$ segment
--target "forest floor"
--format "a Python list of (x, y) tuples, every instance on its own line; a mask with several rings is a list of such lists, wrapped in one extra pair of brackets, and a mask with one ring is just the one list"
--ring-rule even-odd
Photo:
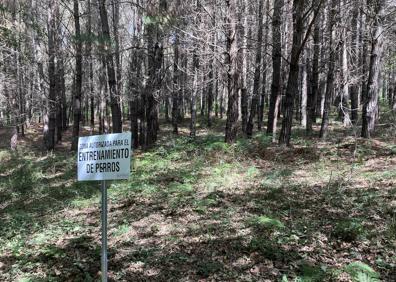
[[(294, 130), (291, 149), (277, 146), (264, 134), (256, 134), (252, 140), (240, 138), (233, 146), (223, 143), (223, 122), (218, 120), (211, 131), (200, 125), (198, 135), (194, 140), (188, 137), (188, 129), (183, 127), (181, 137), (172, 136), (170, 127), (163, 126), (157, 146), (146, 152), (134, 151), (132, 173), (129, 180), (109, 182), (109, 274), (112, 281), (373, 281), (396, 281), (396, 129), (391, 126), (380, 126), (377, 135), (370, 140), (350, 137), (352, 131), (342, 128), (340, 123), (333, 122), (329, 139), (325, 141), (305, 137), (302, 128)], [(76, 155), (69, 152), (71, 136), (67, 135), (54, 153), (42, 153), (40, 128), (33, 124), (20, 142), (17, 153), (0, 148), (0, 281), (97, 281), (100, 276), (100, 191), (98, 182), (76, 182)]]

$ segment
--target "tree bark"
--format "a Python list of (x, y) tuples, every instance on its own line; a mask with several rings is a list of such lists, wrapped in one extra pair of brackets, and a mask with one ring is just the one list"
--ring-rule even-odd
[(236, 140), (238, 128), (237, 129), (238, 114), (238, 83), (239, 77), (238, 62), (237, 21), (236, 0), (226, 0), (227, 10), (227, 17), (226, 21), (228, 29), (227, 36), (226, 40), (227, 40), (226, 62), (227, 70), (227, 79), (228, 97), (227, 116), (225, 136), (225, 142), (232, 143)]
[(393, 94), (392, 101), (393, 99), (392, 103), (393, 103), (392, 107), (392, 111), (395, 112), (396, 112), (396, 84), (393, 89)]
[(180, 112), (179, 106), (179, 102), (180, 98), (179, 97), (181, 89), (180, 84), (179, 58), (179, 34), (176, 32), (175, 36), (174, 51), (173, 73), (173, 82), (172, 103), (172, 120), (173, 132), (174, 134), (178, 134), (178, 125)]
[[(303, 39), (304, 31), (304, 9), (306, 4), (304, 0), (295, 0), (293, 3), (293, 38), (290, 62), (289, 74), (286, 91), (286, 95), (284, 107), (282, 125), (281, 131), (279, 137), (279, 144), (286, 145), (290, 145), (291, 133), (293, 118), (294, 103), (296, 94), (298, 90), (299, 68), (298, 64), (302, 49), (303, 49), (311, 28), (316, 18), (319, 11), (321, 2), (319, 3), (318, 7), (314, 7), (314, 14), (313, 19), (310, 24), (309, 24), (304, 38)], [(314, 0), (313, 6), (316, 2)]]
[(360, 42), (362, 46), (360, 54), (360, 63), (359, 61), (361, 72), (361, 78), (362, 76), (361, 83), (360, 104), (363, 104), (366, 98), (367, 86), (368, 72), (367, 68), (368, 47), (369, 42), (368, 41), (367, 26), (366, 28), (367, 17), (365, 13), (361, 13), (360, 22)]
[[(352, 17), (351, 21), (352, 29), (352, 36), (351, 40), (352, 48), (354, 51), (350, 57), (350, 61), (352, 68), (352, 75), (356, 76), (358, 75), (357, 71), (358, 67), (357, 63), (358, 63), (357, 57), (359, 53), (358, 30), (359, 6), (356, 0), (352, 13)], [(353, 125), (356, 125), (358, 118), (359, 100), (358, 96), (359, 86), (356, 78), (356, 81), (350, 84), (349, 88), (351, 104), (351, 121)]]
[[(261, 87), (262, 85), (260, 101), (258, 112), (258, 130), (261, 131), (262, 129), (264, 117), (264, 110), (266, 102), (266, 98), (267, 94), (266, 95), (267, 79), (267, 54), (268, 44), (269, 28), (269, 24), (268, 24), (270, 16), (269, 15), (270, 7), (269, 5), (270, 1), (266, 0), (266, 8), (265, 10), (266, 14), (265, 27), (264, 44), (264, 48), (262, 62), (263, 66), (262, 79)], [(268, 103), (268, 98), (267, 101)]]
[(255, 60), (255, 68), (253, 86), (253, 95), (252, 97), (250, 113), (246, 129), (246, 134), (248, 138), (251, 138), (253, 133), (254, 121), (259, 105), (258, 106), (259, 100), (259, 96), (260, 76), (260, 72), (261, 68), (260, 68), (262, 53), (262, 48), (263, 26), (263, 12), (264, 0), (260, 0), (258, 10), (259, 8), (258, 15), (258, 27), (257, 44)]
[(334, 47), (333, 44), (334, 39), (333, 34), (333, 30), (335, 14), (336, 0), (332, 0), (329, 9), (328, 29), (329, 43), (329, 57), (328, 61), (329, 63), (326, 84), (326, 88), (324, 105), (323, 110), (322, 120), (320, 132), (320, 138), (327, 138), (327, 130), (329, 122), (329, 116), (331, 104), (331, 99), (333, 91), (334, 83), (334, 77), (335, 57), (338, 47)]
[(76, 55), (75, 58), (76, 67), (75, 76), (75, 91), (73, 113), (74, 117), (73, 120), (73, 124), (72, 141), (71, 150), (77, 150), (78, 141), (79, 133), (79, 128), (81, 116), (81, 106), (82, 76), (82, 45), (80, 27), (79, 2), (78, 0), (74, 0), (73, 10), (75, 26)]
[[(340, 55), (341, 61), (341, 72), (340, 77), (341, 83), (340, 88), (340, 94), (339, 115), (343, 122), (344, 126), (349, 126), (351, 123), (350, 117), (349, 102), (348, 104), (349, 98), (349, 77), (348, 79), (349, 73), (348, 63), (347, 48), (347, 32), (345, 28), (343, 28), (341, 34), (342, 37), (340, 45), (341, 45)], [(343, 23), (342, 24), (344, 27), (346, 24), (345, 14), (340, 11)], [(342, 7), (344, 3), (342, 0), (341, 5)]]
[[(119, 94), (122, 93), (122, 62), (120, 56), (120, 46), (119, 25), (119, 19), (120, 7), (119, 0), (112, 0), (113, 25), (114, 45), (115, 64), (116, 68), (116, 70), (117, 90)], [(121, 96), (120, 94), (120, 98), (121, 100)]]
[(378, 109), (378, 96), (379, 92), (378, 81), (380, 69), (380, 63), (382, 52), (383, 29), (382, 22), (383, 13), (385, 4), (385, 0), (371, 0), (369, 4), (373, 5), (374, 11), (374, 18), (373, 29), (371, 43), (371, 52), (370, 59), (369, 72), (367, 84), (367, 95), (363, 102), (362, 125), (362, 129), (361, 136), (364, 138), (370, 138), (372, 133), (374, 132)]
[(220, 119), (223, 119), (224, 107), (224, 98), (227, 91), (227, 86), (223, 85), (223, 88), (220, 95), (220, 104), (219, 102), (220, 106), (219, 106), (220, 108)]
[(301, 68), (301, 94), (300, 99), (301, 97), (300, 104), (300, 120), (301, 126), (303, 126), (306, 130), (307, 126), (307, 109), (308, 89), (308, 77), (309, 59), (308, 50), (305, 50), (305, 53)]
[(311, 82), (310, 80), (311, 91), (308, 91), (309, 95), (307, 99), (307, 123), (306, 130), (308, 134), (312, 133), (312, 127), (316, 120), (316, 113), (317, 103), (319, 92), (319, 67), (320, 45), (320, 15), (316, 18), (313, 39), (313, 54), (312, 71)]
[[(148, 45), (150, 50), (149, 61), (149, 71), (148, 69), (149, 76), (147, 86), (145, 90), (146, 100), (145, 106), (146, 106), (145, 114), (146, 114), (145, 118), (147, 125), (146, 140), (145, 147), (150, 147), (157, 141), (158, 125), (158, 96), (160, 77), (160, 72), (162, 64), (163, 53), (163, 49), (157, 42), (153, 47), (150, 41)], [(150, 33), (154, 31), (153, 29)]]
[[(213, 95), (214, 87), (214, 69), (213, 64), (214, 66), (215, 47), (213, 47), (217, 44), (216, 35), (216, 31), (211, 37), (212, 45), (211, 43), (210, 49), (213, 57), (210, 59), (209, 66), (209, 72), (208, 76), (209, 82), (208, 81), (207, 109), (207, 123), (208, 127), (212, 127), (212, 119), (211, 117), (213, 109), (213, 103), (214, 99)], [(216, 19), (215, 8), (216, 10), (215, 4), (217, 3), (214, 3), (211, 12), (212, 22), (211, 22), (213, 27), (216, 27)]]
[(111, 39), (110, 35), (108, 19), (105, 0), (98, 0), (100, 16), (102, 29), (102, 33), (104, 41), (104, 45), (105, 60), (107, 69), (108, 83), (110, 94), (110, 100), (112, 116), (112, 120), (113, 132), (116, 133), (122, 132), (122, 120), (121, 111), (118, 100), (119, 98), (119, 94), (117, 88), (117, 83), (112, 52), (110, 43)]
[(273, 17), (272, 24), (272, 35), (273, 41), (272, 58), (273, 66), (270, 102), (269, 107), (267, 126), (267, 134), (276, 134), (277, 114), (277, 107), (279, 103), (280, 94), (281, 88), (281, 79), (282, 57), (281, 26), (282, 8), (284, 4), (283, 0), (275, 0), (274, 5)]
[[(140, 112), (141, 106), (142, 108), (140, 96), (142, 88), (141, 86), (142, 76), (142, 66), (141, 55), (139, 51), (133, 50), (131, 56), (132, 58), (130, 63), (129, 74), (130, 75), (129, 80), (129, 85), (128, 92), (130, 93), (129, 102), (129, 109), (131, 124), (131, 130), (133, 138), (133, 146), (135, 149), (139, 147), (140, 143), (139, 133), (139, 119), (142, 115)], [(136, 46), (139, 47), (139, 45)]]
[(53, 150), (55, 147), (55, 138), (56, 116), (56, 103), (57, 91), (56, 86), (57, 82), (56, 69), (56, 65), (55, 60), (57, 47), (56, 44), (57, 23), (57, 19), (59, 12), (58, 0), (51, 0), (49, 8), (48, 29), (48, 54), (49, 58), (48, 65), (49, 89), (47, 112), (44, 118), (44, 145), (47, 150)]
[[(248, 4), (246, 0), (243, 0), (241, 4), (242, 4), (244, 8), (243, 12), (243, 24), (241, 28), (242, 30), (241, 35), (243, 40), (243, 44), (241, 52), (242, 62), (242, 73), (240, 77), (241, 82), (239, 88), (241, 96), (241, 108), (242, 128), (242, 132), (246, 134), (247, 125), (248, 121), (248, 102), (247, 83), (248, 57), (248, 51), (247, 53), (248, 46), (248, 14), (249, 16), (248, 8)], [(256, 104), (257, 106), (257, 101)]]
[(94, 129), (95, 125), (95, 109), (94, 88), (94, 82), (93, 65), (92, 44), (92, 29), (91, 0), (87, 0), (87, 14), (88, 12), (87, 27), (88, 39), (86, 47), (87, 49), (88, 62), (89, 66), (88, 65), (89, 71), (88, 69), (89, 75), (89, 85), (88, 87), (89, 91), (88, 96), (90, 100), (90, 123), (92, 130)]
[(56, 131), (57, 135), (56, 139), (57, 141), (58, 142), (62, 140), (62, 134), (66, 127), (65, 123), (66, 119), (66, 106), (67, 108), (66, 100), (66, 96), (64, 72), (64, 60), (63, 56), (64, 56), (63, 52), (59, 51), (58, 50), (59, 54), (57, 68), (57, 93), (58, 91), (57, 100), (57, 114), (56, 121), (57, 127)]
[(199, 59), (196, 53), (197, 51), (198, 50), (194, 50), (193, 55), (193, 72), (194, 76), (193, 87), (191, 95), (190, 108), (191, 117), (190, 124), (190, 136), (195, 138), (196, 134), (196, 104), (198, 89), (198, 81), (199, 63)]

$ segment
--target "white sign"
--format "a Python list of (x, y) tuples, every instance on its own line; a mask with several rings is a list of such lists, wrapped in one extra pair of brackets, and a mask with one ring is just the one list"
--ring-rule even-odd
[(130, 131), (125, 133), (121, 133), (84, 137), (80, 137), (78, 141), (78, 153), (77, 157), (78, 171), (78, 181), (101, 180), (128, 179), (130, 174), (131, 144), (131, 135)]

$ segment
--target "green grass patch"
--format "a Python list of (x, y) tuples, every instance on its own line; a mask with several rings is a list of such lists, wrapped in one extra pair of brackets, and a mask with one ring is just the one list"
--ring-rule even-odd
[(119, 225), (113, 233), (113, 235), (117, 237), (118, 236), (120, 236), (126, 234), (130, 231), (131, 227), (129, 224), (125, 223), (120, 225)]
[(258, 229), (262, 230), (266, 230), (273, 231), (283, 229), (285, 228), (285, 226), (280, 220), (263, 215), (259, 216), (255, 216), (249, 220), (250, 225)]
[(362, 262), (357, 261), (349, 264), (344, 269), (351, 277), (354, 282), (379, 282), (380, 280), (380, 275), (373, 269), (368, 265)]

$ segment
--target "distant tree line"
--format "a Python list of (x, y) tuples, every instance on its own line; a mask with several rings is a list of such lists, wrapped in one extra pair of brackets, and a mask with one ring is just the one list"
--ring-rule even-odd
[(211, 127), (215, 119), (225, 119), (225, 141), (232, 144), (240, 134), (250, 139), (255, 132), (264, 130), (280, 144), (290, 145), (293, 126), (298, 124), (306, 129), (307, 135), (317, 134), (321, 138), (326, 138), (330, 121), (335, 116), (347, 127), (359, 128), (360, 137), (369, 138), (374, 132), (381, 111), (396, 111), (396, 19), (396, 2), (386, 0), (173, 0), (88, 0), (84, 1), (42, 0), (3, 0), (0, 5), (0, 126), (15, 126), (20, 135), (24, 135), (26, 126), (35, 121), (43, 125), (43, 140), (45, 149), (53, 150), (67, 128), (71, 127), (73, 138), (71, 150), (75, 150), (82, 126), (88, 126), (98, 133), (121, 132), (127, 121), (134, 136), (134, 147), (148, 148), (156, 142), (160, 126), (160, 118), (172, 126), (174, 134), (179, 134), (180, 124), (187, 119), (190, 124), (190, 136), (195, 137), (198, 117)]

